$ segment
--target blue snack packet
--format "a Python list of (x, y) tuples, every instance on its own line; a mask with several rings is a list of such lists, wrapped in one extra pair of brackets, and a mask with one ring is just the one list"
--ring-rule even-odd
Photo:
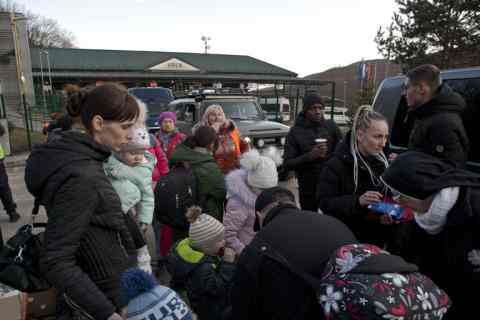
[(377, 213), (382, 214), (389, 214), (393, 218), (397, 220), (401, 218), (403, 214), (404, 210), (400, 205), (394, 203), (382, 202), (377, 202), (379, 203), (372, 204), (368, 206), (369, 209)]

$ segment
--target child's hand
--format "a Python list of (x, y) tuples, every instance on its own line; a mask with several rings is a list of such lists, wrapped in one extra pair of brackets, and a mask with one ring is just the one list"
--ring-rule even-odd
[(223, 257), (224, 261), (232, 263), (236, 262), (235, 261), (235, 255), (236, 255), (234, 250), (230, 248), (226, 247), (224, 250), (224, 254)]

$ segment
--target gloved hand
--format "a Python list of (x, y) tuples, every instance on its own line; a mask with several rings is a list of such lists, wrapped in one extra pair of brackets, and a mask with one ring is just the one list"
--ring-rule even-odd
[(137, 264), (140, 269), (150, 274), (152, 274), (151, 260), (151, 256), (149, 254), (147, 246), (146, 245), (141, 248), (137, 250)]

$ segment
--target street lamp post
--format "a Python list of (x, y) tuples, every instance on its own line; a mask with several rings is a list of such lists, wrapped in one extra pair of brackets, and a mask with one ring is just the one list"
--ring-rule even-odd
[(212, 39), (211, 38), (206, 36), (202, 36), (201, 39), (204, 43), (204, 48), (205, 52), (203, 53), (208, 54), (208, 50), (212, 48), (211, 47), (208, 42)]

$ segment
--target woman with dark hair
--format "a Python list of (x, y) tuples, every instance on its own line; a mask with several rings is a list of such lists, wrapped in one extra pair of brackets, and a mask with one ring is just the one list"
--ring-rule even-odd
[(181, 144), (177, 146), (170, 160), (170, 167), (181, 165), (191, 167), (196, 179), (198, 199), (203, 212), (212, 216), (222, 222), (223, 210), (223, 204), (225, 200), (226, 190), (224, 176), (212, 155), (217, 138), (215, 130), (210, 127), (204, 126), (200, 126), (195, 131), (194, 135), (189, 137)]
[(57, 319), (75, 319), (79, 318), (118, 320), (122, 319), (127, 303), (120, 289), (120, 275), (134, 262), (136, 253), (132, 237), (123, 214), (120, 199), (103, 171), (103, 163), (110, 155), (112, 151), (118, 151), (131, 140), (130, 130), (139, 114), (138, 102), (122, 88), (113, 84), (106, 84), (87, 90), (81, 90), (70, 94), (67, 106), (68, 114), (75, 120), (72, 129), (61, 133), (59, 138), (35, 148), (27, 161), (25, 179), (28, 189), (36, 197), (36, 204), (41, 204), (45, 206), (48, 218), (45, 234), (44, 250), (40, 264), (46, 278), (58, 291), (57, 308)]
[(317, 196), (319, 207), (323, 213), (334, 216), (346, 224), (353, 232), (360, 242), (373, 244), (382, 247), (394, 236), (391, 232), (398, 228), (389, 214), (379, 214), (372, 211), (370, 206), (383, 201), (389, 196), (387, 187), (380, 181), (380, 176), (388, 166), (388, 161), (384, 151), (388, 138), (388, 125), (384, 116), (372, 110), (370, 106), (364, 106), (359, 108), (354, 118), (352, 129), (338, 146), (332, 158), (326, 163), (318, 181)]

